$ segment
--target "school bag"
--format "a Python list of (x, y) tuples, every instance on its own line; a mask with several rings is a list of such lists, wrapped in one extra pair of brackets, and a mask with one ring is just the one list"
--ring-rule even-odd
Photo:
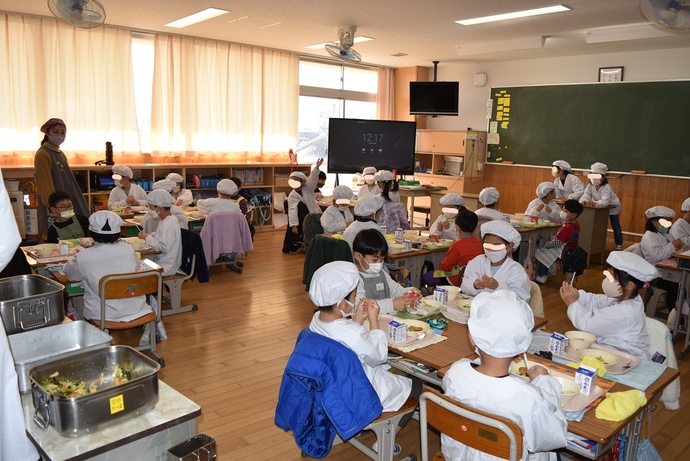
[[(583, 275), (587, 265), (588, 253), (578, 244), (579, 234), (575, 232), (574, 236), (565, 243), (561, 256), (562, 266), (562, 270), (564, 274), (569, 273), (574, 273), (578, 276)], [(568, 244), (573, 243), (574, 241), (574, 247), (570, 249)], [(571, 223), (565, 223), (568, 224), (575, 226)]]

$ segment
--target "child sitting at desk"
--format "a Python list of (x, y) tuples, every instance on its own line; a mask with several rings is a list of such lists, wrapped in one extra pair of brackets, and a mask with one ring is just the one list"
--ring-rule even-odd
[[(160, 219), (156, 213), (152, 211), (148, 211), (141, 222), (142, 230), (147, 233), (155, 232), (160, 222)], [(184, 211), (177, 205), (173, 204), (171, 207), (171, 214), (177, 219), (179, 227), (182, 229), (188, 229), (188, 218)], [(164, 190), (170, 193), (173, 191), (176, 186), (176, 182), (165, 179), (155, 182), (153, 185), (153, 190)]]
[(504, 220), (507, 218), (496, 208), (500, 197), (499, 191), (494, 187), (488, 187), (481, 190), (477, 200), (484, 206), (475, 211), (480, 220), (480, 221), (495, 220)]
[(347, 185), (339, 185), (333, 189), (332, 198), (332, 203), (323, 213), (320, 219), (324, 232), (333, 234), (336, 233), (342, 233), (347, 227), (353, 223), (354, 219), (350, 210), (350, 200), (354, 195), (352, 190)]
[(456, 217), (458, 213), (466, 209), (464, 200), (458, 193), (450, 193), (443, 195), (438, 202), (443, 206), (441, 215), (439, 215), (429, 229), (429, 236), (438, 235), (440, 239), (447, 239), (458, 240), (460, 237), (460, 230), (456, 222)]
[[(388, 253), (388, 244), (386, 238), (378, 231), (374, 229), (366, 229), (359, 232), (353, 241), (353, 255), (361, 280), (357, 288), (357, 300), (358, 304), (364, 298), (377, 301), (382, 313), (388, 313), (396, 311), (404, 312), (409, 307), (414, 307), (415, 299), (421, 296), (420, 290), (414, 287), (410, 288), (404, 288), (393, 280), (389, 274), (383, 269), (384, 261)], [(403, 295), (408, 292), (415, 294), (414, 298), (408, 298)]]
[(356, 202), (354, 209), (354, 221), (343, 233), (343, 238), (352, 248), (355, 238), (359, 232), (365, 229), (375, 229), (383, 235), (386, 233), (377, 222), (380, 210), (383, 205), (383, 200), (379, 195), (369, 194)]
[(675, 222), (674, 222), (669, 232), (674, 239), (681, 239), (683, 248), (690, 247), (690, 198), (688, 198), (681, 204), (681, 210), (684, 214)]
[(434, 271), (428, 271), (424, 273), (423, 277), (426, 283), (431, 286), (442, 285), (448, 285), (460, 286), (462, 282), (460, 271), (474, 258), (483, 254), (482, 242), (473, 234), (478, 223), (478, 218), (475, 213), (469, 210), (462, 210), (457, 216), (454, 223), (458, 229), (462, 232), (461, 237), (452, 243), (438, 269), (440, 271), (453, 273), (437, 279)]
[(645, 319), (645, 309), (642, 293), (649, 289), (649, 282), (660, 276), (657, 269), (641, 257), (631, 252), (615, 251), (610, 253), (607, 259), (608, 269), (604, 271), (605, 278), (602, 282), (603, 295), (588, 293), (582, 290), (578, 290), (564, 281), (560, 289), (561, 298), (568, 307), (567, 314), (576, 329), (588, 332), (597, 337), (597, 343), (635, 356), (646, 361), (649, 343)]
[[(63, 271), (70, 280), (77, 281), (83, 281), (84, 291), (84, 310), (83, 314), (85, 319), (101, 319), (101, 301), (99, 295), (99, 282), (102, 277), (109, 274), (135, 272), (139, 266), (139, 261), (132, 246), (120, 241), (120, 235), (122, 220), (118, 215), (110, 211), (97, 211), (89, 217), (89, 226), (90, 236), (95, 240), (95, 245), (78, 253), (65, 264)], [(146, 304), (145, 296), (131, 298), (106, 300), (106, 321), (126, 322), (133, 320), (151, 312), (151, 307)]]
[(229, 179), (222, 179), (217, 183), (216, 188), (218, 193), (218, 197), (198, 200), (197, 205), (198, 211), (207, 215), (214, 212), (240, 212), (241, 210), (239, 205), (231, 197), (236, 194), (238, 189), (236, 184)]
[(154, 255), (154, 261), (163, 268), (162, 276), (167, 276), (174, 275), (180, 267), (182, 254), (181, 241), (181, 231), (176, 218), (171, 214), (172, 196), (164, 190), (160, 189), (151, 192), (148, 196), (148, 208), (158, 215), (160, 222), (155, 232), (149, 233), (141, 231), (138, 235), (139, 238), (144, 239), (146, 244), (161, 251), (161, 254)]
[(405, 230), (409, 230), (410, 226), (405, 206), (401, 201), (398, 192), (398, 184), (393, 173), (386, 170), (380, 170), (376, 176), (383, 200), (383, 205), (380, 215), (377, 220), (385, 228), (387, 233), (393, 233), (399, 228)]
[(530, 202), (525, 212), (527, 219), (535, 217), (539, 220), (546, 220), (556, 224), (562, 221), (560, 215), (561, 209), (555, 201), (555, 185), (551, 182), (541, 182), (536, 190), (537, 198)]
[(72, 201), (69, 195), (63, 191), (58, 191), (51, 193), (48, 199), (50, 215), (55, 221), (50, 225), (46, 241), (49, 243), (56, 243), (60, 240), (74, 239), (87, 236), (88, 227), (89, 227), (88, 217), (80, 215), (75, 215)]
[(357, 200), (361, 199), (368, 194), (380, 194), (381, 191), (376, 183), (375, 175), (377, 171), (375, 167), (367, 167), (363, 169), (362, 175), (365, 182), (359, 189), (357, 193)]
[(112, 177), (115, 181), (116, 187), (112, 189), (109, 195), (108, 208), (111, 209), (115, 206), (119, 206), (123, 207), (130, 206), (146, 206), (146, 199), (147, 195), (144, 189), (140, 186), (131, 182), (133, 175), (133, 171), (129, 167), (122, 165), (117, 165), (112, 168), (113, 173)]
[(566, 246), (569, 250), (573, 250), (578, 244), (580, 229), (580, 225), (577, 219), (581, 214), (583, 210), (583, 205), (576, 200), (570, 199), (564, 202), (562, 211), (560, 211), (560, 218), (563, 222), (563, 224), (557, 233), (555, 237), (545, 244), (544, 248), (537, 250), (535, 256), (538, 262), (537, 276), (534, 279), (539, 283), (546, 283), (551, 265), (559, 258), (563, 252), (563, 247)]
[[(532, 340), (531, 331), (534, 325), (533, 313), (528, 304), (509, 291), (498, 291), (493, 293), (481, 293), (473, 301), (467, 326), (471, 343), (476, 346), (480, 359), (478, 363), (465, 358), (454, 363), (444, 377), (442, 386), (446, 395), (470, 407), (512, 420), (521, 428), (523, 440), (522, 453), (518, 453), (518, 459), (527, 461), (556, 460), (558, 455), (552, 451), (566, 446), (567, 422), (560, 403), (561, 384), (548, 374), (545, 368), (536, 365), (527, 370), (530, 383), (509, 375), (508, 369), (513, 358), (525, 352), (529, 347)], [(449, 461), (495, 459), (442, 434), (441, 447), (445, 459)]]
[(480, 229), (484, 250), (484, 254), (476, 257), (467, 264), (461, 286), (462, 292), (473, 297), (482, 292), (490, 292), (500, 290), (507, 290), (515, 292), (523, 301), (530, 302), (531, 283), (526, 271), (520, 264), (512, 259), (511, 255), (519, 246), (521, 239), (520, 233), (504, 220), (494, 220), (482, 224)]
[[(410, 396), (418, 400), (422, 387), (421, 380), (390, 373), (386, 364), (388, 353), (387, 334), (379, 328), (379, 305), (365, 298), (356, 301), (357, 286), (361, 284), (358, 270), (351, 262), (337, 261), (324, 265), (315, 272), (310, 284), (309, 295), (312, 301), (318, 308), (311, 321), (309, 330), (335, 340), (351, 349), (358, 355), (366, 375), (380, 399), (384, 412), (397, 411)], [(406, 425), (412, 417), (411, 412), (400, 420), (396, 433)], [(371, 328), (367, 331), (362, 325), (367, 318)], [(397, 443), (393, 454), (401, 453), (401, 448)], [(377, 443), (372, 449), (377, 452)]]
[(191, 190), (185, 188), (185, 183), (184, 179), (180, 174), (176, 173), (169, 173), (165, 179), (175, 182), (175, 186), (172, 191), (171, 194), (173, 198), (173, 203), (178, 206), (189, 206), (193, 201), (193, 196)]

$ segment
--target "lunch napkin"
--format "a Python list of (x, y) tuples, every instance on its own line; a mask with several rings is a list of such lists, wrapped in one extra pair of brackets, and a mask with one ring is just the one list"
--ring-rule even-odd
[(606, 367), (603, 362), (594, 357), (586, 356), (581, 362), (571, 363), (567, 366), (577, 369), (582, 364), (596, 369), (597, 373), (599, 377), (603, 377), (607, 372)]
[(644, 392), (634, 389), (629, 391), (617, 392), (610, 392), (606, 394), (606, 399), (597, 405), (595, 414), (597, 418), (612, 421), (620, 421), (625, 419), (632, 415), (641, 407), (647, 403), (647, 399)]

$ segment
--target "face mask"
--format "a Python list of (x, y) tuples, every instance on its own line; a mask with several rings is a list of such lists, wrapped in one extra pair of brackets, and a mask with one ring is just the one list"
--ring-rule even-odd
[(56, 146), (60, 146), (64, 141), (65, 140), (65, 136), (61, 135), (49, 135), (49, 138), (50, 142)]
[(551, 171), (552, 175), (554, 178), (558, 176), (558, 169), (554, 166)]
[(159, 219), (159, 216), (155, 209), (153, 210), (151, 210), (147, 211), (147, 215), (151, 218), (154, 219)]
[(374, 183), (374, 179), (372, 178), (368, 179), (365, 179), (366, 184), (371, 185)]
[(172, 189), (172, 193), (178, 193), (180, 190), (180, 186), (178, 186), (180, 185), (176, 186)]
[(667, 234), (667, 233), (669, 229), (668, 227), (660, 226), (659, 225), (658, 231), (659, 233), (663, 235), (663, 234)]
[(67, 219), (72, 218), (75, 214), (76, 213), (72, 210), (68, 210), (66, 211), (62, 211), (60, 214), (61, 218)]
[(618, 281), (610, 281), (607, 276), (602, 282), (602, 288), (606, 296), (616, 298), (622, 294), (622, 287)]
[(384, 263), (371, 263), (367, 261), (362, 257), (363, 260), (367, 262), (368, 266), (368, 269), (365, 269), (363, 265), (361, 262), (360, 265), (365, 271), (365, 273), (373, 275), (377, 274), (382, 270), (383, 264)]
[(489, 260), (493, 263), (496, 263), (504, 259), (507, 255), (507, 251), (508, 250), (504, 249), (503, 250), (495, 251), (485, 251), (485, 254)]
[(347, 205), (339, 205), (338, 208), (340, 211), (344, 211), (348, 210), (349, 206)]
[(596, 178), (594, 179), (590, 179), (591, 184), (595, 186), (596, 186), (600, 185), (602, 180), (600, 178)]
[(560, 214), (561, 221), (566, 221), (568, 218), (568, 213), (565, 211), (561, 211)]
[(342, 318), (345, 318), (353, 316), (355, 312), (355, 308), (354, 304), (345, 299), (342, 301), (344, 302), (350, 306), (351, 306), (351, 310), (349, 313), (345, 313), (341, 308), (341, 312)]
[(115, 183), (116, 187), (120, 187), (121, 189), (122, 185), (122, 181), (120, 180), (115, 180)]

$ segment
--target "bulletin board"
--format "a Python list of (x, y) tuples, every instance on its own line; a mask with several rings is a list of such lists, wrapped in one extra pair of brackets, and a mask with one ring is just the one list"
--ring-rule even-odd
[(573, 168), (588, 168), (594, 162), (603, 162), (613, 171), (643, 170), (651, 174), (690, 176), (690, 81), (669, 81), (665, 82), (632, 82), (492, 88), (492, 104), (489, 131), (499, 134), (498, 144), (488, 146), (491, 153), (489, 161), (510, 161), (514, 163), (538, 165), (551, 165), (554, 160), (561, 159), (568, 161)]

